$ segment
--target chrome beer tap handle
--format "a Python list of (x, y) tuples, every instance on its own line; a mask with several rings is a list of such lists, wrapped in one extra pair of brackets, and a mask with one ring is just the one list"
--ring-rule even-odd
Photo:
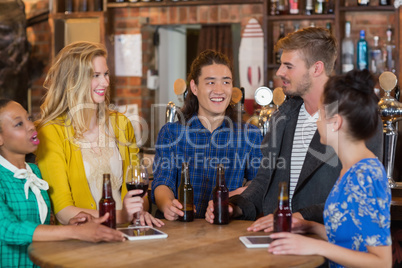
[(397, 79), (395, 75), (391, 72), (385, 72), (380, 75), (379, 79), (380, 87), (384, 90), (385, 94), (380, 100), (378, 104), (379, 108), (379, 112), (383, 122), (384, 148), (384, 155), (383, 164), (386, 170), (388, 180), (390, 188), (394, 188), (400, 186), (400, 183), (395, 182), (393, 175), (395, 158), (396, 144), (398, 136), (398, 132), (395, 124), (397, 121), (402, 119), (402, 103), (398, 102), (395, 98), (390, 95), (391, 91), (396, 87), (397, 83)]
[[(184, 80), (180, 78), (175, 80), (174, 85), (174, 92), (177, 96), (180, 102), (183, 103), (184, 101), (184, 97), (187, 87), (185, 80)], [(180, 107), (176, 106), (175, 103), (170, 101), (167, 105), (166, 108), (166, 123), (170, 122), (171, 123), (175, 122), (177, 111), (180, 110)]]
[(177, 111), (177, 107), (176, 106), (173, 102), (169, 102), (167, 105), (166, 110), (166, 123), (173, 123), (175, 120), (176, 115)]
[(268, 130), (269, 124), (269, 120), (271, 116), (276, 109), (271, 103), (273, 98), (273, 94), (271, 90), (267, 87), (260, 87), (256, 89), (254, 96), (257, 103), (258, 104), (262, 107), (258, 118), (258, 125), (260, 129), (263, 136), (265, 136)]

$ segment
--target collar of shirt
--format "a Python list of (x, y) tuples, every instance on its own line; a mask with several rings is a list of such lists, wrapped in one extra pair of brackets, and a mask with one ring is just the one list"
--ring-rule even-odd
[(48, 208), (46, 203), (40, 191), (41, 190), (48, 190), (49, 187), (47, 182), (38, 178), (27, 163), (25, 163), (26, 169), (19, 169), (2, 156), (0, 154), (0, 165), (7, 169), (14, 174), (15, 179), (25, 179), (24, 190), (27, 201), (29, 198), (29, 188), (34, 193), (38, 206), (40, 218), (42, 225), (45, 221), (48, 213)]
[[(190, 128), (194, 130), (198, 130), (199, 132), (203, 132), (210, 133), (210, 131), (203, 125), (199, 119), (198, 115), (195, 115), (191, 117), (191, 119), (186, 123), (186, 127)], [(222, 124), (217, 128), (214, 131), (214, 132), (220, 129), (226, 128), (227, 124), (226, 120), (223, 120)]]

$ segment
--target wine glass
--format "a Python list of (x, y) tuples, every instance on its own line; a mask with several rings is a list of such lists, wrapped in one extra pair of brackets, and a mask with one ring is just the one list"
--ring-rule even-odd
[[(139, 189), (144, 191), (140, 194), (134, 195), (133, 196), (139, 196), (142, 198), (147, 192), (148, 191), (149, 179), (148, 173), (146, 168), (142, 165), (134, 166), (136, 165), (129, 165), (127, 168), (126, 177), (126, 181), (127, 191)], [(141, 226), (140, 219), (140, 213), (142, 212), (137, 212), (135, 213), (134, 214), (133, 225), (130, 226)]]

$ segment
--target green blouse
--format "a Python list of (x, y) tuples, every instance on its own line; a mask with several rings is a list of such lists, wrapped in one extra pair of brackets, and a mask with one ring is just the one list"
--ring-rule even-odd
[[(28, 247), (32, 241), (33, 234), (37, 226), (41, 224), (39, 214), (36, 198), (33, 192), (29, 189), (29, 195), (27, 200), (24, 192), (24, 185), (26, 180), (14, 178), (12, 172), (0, 165), (0, 250), (1, 254), (0, 263), (0, 267), (36, 267), (30, 260), (28, 256)], [(50, 224), (50, 202), (49, 197), (46, 191), (41, 190), (42, 195), (49, 208), (49, 212), (46, 219), (45, 224)], [(41, 179), (41, 175), (37, 166), (33, 164), (29, 164), (35, 174)]]

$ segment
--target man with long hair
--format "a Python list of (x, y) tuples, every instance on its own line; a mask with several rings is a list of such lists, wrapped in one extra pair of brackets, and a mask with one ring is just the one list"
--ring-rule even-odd
[(233, 86), (233, 81), (231, 64), (227, 57), (221, 53), (211, 50), (205, 50), (193, 61), (188, 79), (190, 87), (183, 109), (179, 112), (179, 121), (174, 123), (168, 123), (159, 131), (156, 147), (156, 152), (154, 162), (154, 179), (152, 183), (152, 198), (167, 220), (176, 220), (179, 216), (183, 216), (182, 205), (177, 199), (177, 191), (180, 180), (181, 167), (183, 162), (189, 162), (190, 180), (194, 190), (194, 202), (197, 218), (204, 217), (208, 202), (212, 197), (212, 191), (215, 185), (218, 164), (224, 164), (226, 183), (231, 195), (241, 193), (245, 188), (243, 184), (244, 180), (251, 181), (255, 176), (262, 156), (260, 146), (262, 137), (260, 131), (257, 127), (243, 123), (237, 119), (235, 109), (230, 105)]

